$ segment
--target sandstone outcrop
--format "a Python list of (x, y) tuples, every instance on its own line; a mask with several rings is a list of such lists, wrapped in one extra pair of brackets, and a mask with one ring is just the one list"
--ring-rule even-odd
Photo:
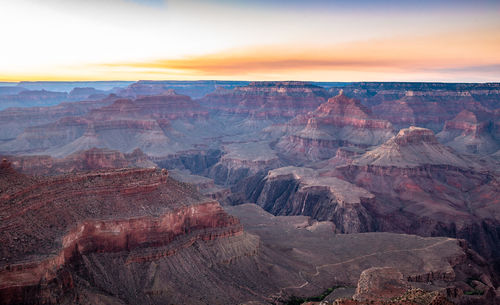
[(467, 91), (418, 91), (408, 90), (403, 98), (396, 100), (385, 100), (372, 108), (374, 114), (381, 118), (389, 121), (399, 128), (414, 125), (425, 127), (437, 132), (442, 129), (445, 121), (450, 120), (456, 115), (463, 110), (478, 111), (488, 111), (488, 109), (472, 97), (471, 93)]
[(499, 251), (498, 244), (500, 237), (496, 232), (500, 224), (498, 207), (500, 193), (499, 182), (497, 173), (488, 169), (488, 164), (479, 164), (472, 159), (459, 154), (438, 142), (432, 131), (422, 128), (411, 127), (400, 131), (399, 134), (382, 145), (366, 153), (348, 165), (338, 167), (335, 171), (338, 176), (373, 193), (376, 199), (374, 205), (365, 206), (371, 216), (377, 219), (377, 230), (382, 231), (409, 232), (425, 236), (434, 236), (438, 235), (463, 238), (469, 241), (473, 248), (489, 259), (498, 257)]
[[(198, 104), (186, 96), (178, 95), (173, 92), (169, 91), (163, 95), (143, 97), (136, 100), (122, 99), (115, 100), (111, 105), (92, 110), (87, 115), (75, 117), (64, 117), (55, 122), (43, 125), (29, 127), (15, 139), (0, 145), (0, 151), (5, 154), (23, 154), (32, 153), (63, 157), (78, 151), (90, 149), (94, 147), (112, 149), (127, 153), (139, 148), (149, 155), (167, 154), (182, 150), (186, 150), (196, 143), (196, 138), (192, 141), (180, 141), (185, 135), (170, 128), (172, 121), (182, 120), (185, 125), (177, 127), (184, 129), (188, 125), (200, 120), (204, 122), (207, 117), (208, 113), (200, 108)], [(176, 139), (174, 144), (170, 138)]]
[(311, 168), (289, 166), (272, 170), (261, 180), (252, 185), (247, 185), (247, 197), (251, 202), (255, 202), (267, 211), (275, 215), (305, 215), (321, 221), (329, 220), (333, 222), (333, 228), (334, 232), (350, 233), (373, 231), (375, 227), (373, 221), (363, 206), (374, 199), (374, 195), (369, 192), (346, 181), (333, 177), (320, 176)]
[(356, 292), (352, 299), (358, 300), (381, 299), (389, 299), (401, 295), (409, 289), (409, 283), (404, 279), (403, 274), (394, 268), (386, 267), (374, 267), (363, 271), (358, 282)]
[(214, 179), (215, 183), (225, 186), (230, 186), (235, 184), (247, 177), (271, 169), (279, 167), (281, 163), (276, 153), (269, 147), (269, 142), (259, 142), (237, 143), (225, 145), (223, 148), (224, 153), (218, 162), (211, 167), (208, 176)]
[(15, 107), (17, 108), (10, 108), (0, 111), (0, 140), (4, 141), (14, 139), (23, 132), (25, 128), (54, 122), (65, 117), (83, 116), (92, 109), (108, 105), (114, 102), (118, 98), (114, 95), (110, 95), (102, 99), (96, 100), (88, 100), (68, 103), (64, 102), (54, 106), (33, 107), (25, 108)]
[(4, 156), (12, 162), (12, 167), (23, 173), (35, 175), (54, 175), (75, 172), (79, 172), (103, 169), (123, 168), (132, 167), (140, 167), (149, 168), (157, 166), (139, 149), (128, 154), (124, 154), (118, 151), (105, 149), (93, 148), (88, 150), (74, 153), (64, 158), (55, 158), (48, 156), (39, 155), (31, 156)]
[(70, 267), (76, 264), (86, 264), (86, 256), (91, 260), (94, 254), (119, 253), (125, 259), (124, 264), (137, 264), (170, 256), (198, 241), (207, 241), (241, 235), (243, 231), (237, 219), (226, 214), (217, 202), (210, 201), (168, 177), (168, 172), (154, 169), (140, 169), (116, 170), (59, 176), (52, 178), (31, 178), (16, 173), (4, 159), (0, 167), (0, 176), (2, 188), (0, 217), (1, 221), (0, 274), (0, 304), (30, 303), (35, 300), (41, 303), (60, 303), (78, 285), (74, 282), (79, 275)]
[(500, 141), (494, 138), (493, 134), (494, 122), (494, 116), (489, 113), (475, 113), (467, 110), (463, 110), (452, 120), (446, 121), (443, 130), (437, 134), (437, 137), (440, 142), (449, 146), (461, 153), (478, 154), (490, 154), (500, 150)]
[(259, 119), (270, 118), (292, 118), (299, 114), (304, 114), (313, 110), (326, 100), (329, 94), (324, 88), (304, 82), (253, 82), (246, 86), (236, 87), (232, 89), (219, 88), (213, 93), (207, 95), (200, 100), (202, 104), (213, 110), (238, 115), (252, 116)]
[[(473, 251), (468, 249), (465, 242), (449, 238), (425, 238), (412, 235), (384, 233), (342, 234), (331, 235), (332, 226), (331, 222), (316, 222), (304, 216), (273, 216), (252, 203), (226, 208), (230, 213), (238, 217), (247, 231), (260, 237), (263, 251), (271, 257), (276, 257), (280, 264), (274, 268), (289, 268), (293, 270), (300, 265), (304, 266), (301, 276), (294, 284), (280, 290), (274, 301), (290, 299), (291, 295), (305, 300), (309, 297), (323, 294), (327, 288), (338, 287), (356, 287), (363, 272), (367, 269), (374, 267), (380, 270), (396, 270), (390, 278), (397, 278), (392, 288), (404, 286), (411, 288), (407, 300), (415, 296), (415, 301), (422, 300), (419, 295), (433, 298), (440, 294), (439, 298), (447, 302), (451, 300), (457, 304), (467, 304), (467, 302), (478, 302), (478, 304), (495, 304), (495, 295), (492, 291), (493, 284), (487, 276), (489, 265)], [(474, 288), (470, 278), (482, 278), (481, 283), (486, 284), (491, 294), (470, 295)], [(402, 304), (403, 298), (388, 304)], [(367, 283), (368, 290), (378, 288)], [(380, 280), (388, 277), (383, 274), (378, 274)], [(390, 293), (380, 285), (381, 292)], [(373, 304), (379, 304), (380, 298), (376, 298)], [(413, 293), (416, 288), (422, 293)], [(398, 288), (391, 292), (403, 291)], [(268, 251), (266, 246), (271, 247), (272, 251)], [(366, 304), (365, 302), (351, 304)]]
[(381, 144), (393, 135), (393, 129), (391, 124), (387, 121), (377, 119), (373, 117), (370, 110), (364, 106), (357, 100), (349, 98), (342, 93), (337, 96), (332, 98), (325, 103), (318, 107), (315, 111), (303, 116), (298, 116), (290, 122), (287, 133), (281, 138), (276, 147), (286, 155), (293, 159), (305, 159), (311, 161), (326, 159), (335, 156), (338, 147), (347, 146), (351, 146), (363, 148)]

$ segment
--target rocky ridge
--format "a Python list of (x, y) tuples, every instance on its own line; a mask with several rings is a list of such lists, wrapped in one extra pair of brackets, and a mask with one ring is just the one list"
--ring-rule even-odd
[(12, 167), (23, 173), (37, 175), (54, 175), (103, 169), (124, 168), (139, 167), (148, 168), (156, 167), (156, 164), (150, 161), (148, 157), (139, 149), (134, 150), (132, 153), (124, 154), (118, 151), (97, 148), (93, 148), (88, 150), (74, 153), (64, 158), (55, 158), (48, 156), (4, 156), (12, 163)]
[(475, 113), (467, 110), (463, 110), (452, 120), (446, 121), (442, 131), (437, 134), (438, 140), (442, 143), (462, 153), (476, 154), (485, 155), (494, 153), (500, 149), (500, 141), (494, 137), (494, 124), (495, 120), (494, 115), (487, 113)]
[(276, 145), (277, 149), (291, 159), (305, 159), (311, 161), (321, 160), (330, 158), (334, 156), (338, 147), (349, 146), (364, 148), (381, 144), (393, 135), (392, 125), (387, 121), (377, 119), (371, 115), (371, 111), (360, 103), (359, 100), (351, 99), (341, 93), (338, 96), (331, 98), (325, 103), (318, 107), (315, 111), (303, 116), (299, 116), (289, 122), (287, 130)]
[(328, 98), (328, 92), (321, 87), (304, 82), (253, 82), (246, 86), (236, 87), (230, 90), (223, 88), (219, 88), (213, 93), (208, 94), (200, 100), (202, 104), (215, 111), (240, 115), (251, 116), (259, 119), (272, 118), (291, 118), (299, 114), (304, 114), (316, 108)]
[(14, 304), (35, 298), (48, 303), (59, 302), (70, 289), (74, 288), (73, 276), (67, 273), (68, 266), (93, 253), (131, 253), (126, 255), (128, 263), (138, 263), (176, 254), (178, 247), (188, 247), (197, 240), (213, 240), (242, 234), (242, 229), (237, 219), (226, 214), (217, 202), (206, 200), (191, 190), (169, 178), (166, 170), (142, 169), (119, 170), (33, 179), (16, 173), (4, 159), (1, 168), (0, 178), (2, 182), (1, 234), (0, 291), (2, 304)]

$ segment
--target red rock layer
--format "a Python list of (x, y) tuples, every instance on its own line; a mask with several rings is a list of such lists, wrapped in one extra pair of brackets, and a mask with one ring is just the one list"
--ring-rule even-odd
[(12, 167), (23, 173), (38, 175), (54, 175), (75, 172), (89, 171), (94, 170), (133, 167), (154, 167), (155, 165), (139, 148), (129, 154), (124, 154), (118, 151), (96, 148), (92, 149), (75, 153), (60, 159), (42, 155), (28, 156), (6, 156), (6, 158), (12, 162)]
[(496, 152), (500, 147), (500, 138), (495, 138), (494, 123), (499, 117), (495, 118), (495, 113), (477, 112), (463, 110), (452, 120), (446, 121), (443, 129), (438, 135), (439, 140), (443, 143), (450, 146), (460, 152), (465, 153), (471, 153), (488, 154)]
[(392, 125), (388, 121), (376, 119), (372, 114), (370, 110), (361, 104), (359, 100), (349, 98), (342, 93), (337, 96), (332, 98), (320, 106), (313, 112), (303, 115), (298, 116), (289, 123), (287, 128), (290, 132), (281, 138), (277, 146), (280, 150), (294, 158), (305, 158), (311, 160), (317, 160), (326, 159), (334, 156), (337, 148), (343, 146), (355, 146), (363, 148), (382, 143), (393, 135)]
[(12, 139), (23, 132), (24, 128), (53, 122), (65, 117), (80, 116), (85, 114), (92, 109), (97, 108), (111, 104), (117, 97), (113, 95), (111, 95), (105, 98), (97, 100), (84, 101), (68, 103), (62, 103), (56, 106), (44, 107), (16, 108), (10, 108), (0, 111), (0, 139)]
[(247, 86), (241, 87), (237, 87), (231, 90), (221, 88), (212, 93), (205, 96), (201, 101), (205, 105), (211, 109), (236, 114), (251, 115), (258, 118), (264, 118), (281, 117), (290, 118), (300, 114), (304, 114), (313, 110), (326, 100), (328, 94), (326, 90), (320, 87), (303, 82), (253, 82)]
[(136, 249), (159, 248), (171, 245), (168, 250), (157, 252), (153, 255), (137, 255), (132, 261), (152, 260), (175, 253), (177, 247), (187, 247), (196, 240), (209, 240), (241, 234), (243, 230), (237, 219), (225, 213), (217, 202), (208, 201), (185, 186), (168, 178), (168, 172), (149, 169), (119, 170), (34, 179), (17, 174), (5, 160), (0, 166), (1, 193), (0, 212), (0, 298), (3, 304), (31, 301), (26, 299), (32, 289), (44, 291), (40, 284), (59, 281), (68, 283), (62, 289), (71, 289), (71, 276), (61, 272), (67, 264), (85, 254), (92, 253), (131, 251)]
[(402, 129), (399, 134), (374, 150), (368, 152), (348, 165), (336, 168), (335, 172), (344, 179), (373, 193), (377, 199), (367, 208), (378, 223), (378, 230), (403, 232), (425, 236), (445, 236), (463, 238), (469, 241), (475, 249), (488, 258), (498, 257), (500, 236), (495, 228), (499, 226), (500, 183), (496, 171), (490, 171), (439, 143), (430, 130), (421, 128)]
[(166, 119), (173, 120), (181, 118), (207, 118), (208, 112), (202, 109), (200, 105), (189, 97), (184, 95), (179, 95), (172, 91), (167, 91), (166, 94), (160, 95), (141, 97), (133, 101), (129, 99), (121, 99), (109, 106), (93, 110), (89, 116), (96, 120), (105, 120), (116, 119), (121, 117), (134, 118), (147, 117), (153, 119), (161, 118)]
[(440, 130), (446, 120), (450, 120), (461, 111), (465, 109), (473, 111), (489, 111), (472, 97), (470, 93), (466, 91), (407, 91), (403, 98), (396, 100), (384, 100), (379, 104), (372, 107), (374, 114), (381, 118), (389, 121), (395, 125), (405, 127), (412, 125), (416, 125), (433, 129), (435, 131)]

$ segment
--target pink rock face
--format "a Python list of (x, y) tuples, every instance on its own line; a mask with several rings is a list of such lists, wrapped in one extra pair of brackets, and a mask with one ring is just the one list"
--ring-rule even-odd
[(96, 100), (101, 99), (106, 97), (106, 92), (101, 90), (95, 90), (97, 89), (91, 87), (87, 87), (81, 88), (82, 87), (78, 87), (71, 90), (68, 95), (68, 99), (75, 101), (92, 100)]
[(496, 232), (493, 228), (499, 224), (500, 184), (495, 174), (473, 160), (459, 154), (438, 142), (430, 130), (421, 128), (402, 129), (399, 134), (382, 145), (354, 160), (351, 164), (337, 168), (336, 172), (341, 174), (343, 178), (373, 193), (379, 199), (367, 208), (375, 215), (379, 223), (379, 230), (402, 230), (407, 233), (418, 234), (426, 236), (443, 234), (467, 239), (475, 248), (488, 258), (499, 252), (498, 243), (500, 236), (486, 232)]
[[(130, 259), (135, 262), (156, 259), (176, 253), (176, 247), (187, 247), (197, 240), (209, 240), (241, 234), (243, 230), (237, 219), (225, 213), (217, 202), (209, 201), (169, 178), (167, 172), (153, 169), (120, 170), (34, 179), (16, 173), (5, 159), (0, 165), (0, 177), (2, 188), (0, 215), (1, 222), (0, 273), (0, 298), (4, 304), (14, 303), (28, 296), (27, 291), (41, 282), (61, 281), (65, 281), (61, 270), (70, 262), (85, 254), (127, 251), (135, 251), (136, 255)], [(166, 247), (171, 244), (175, 245), (153, 255), (140, 255), (142, 248)], [(71, 276), (68, 283), (63, 289), (71, 289)], [(57, 216), (52, 212), (54, 208), (58, 211)]]
[(500, 139), (495, 138), (494, 121), (498, 119), (498, 115), (490, 112), (474, 112), (466, 110), (462, 110), (453, 120), (446, 121), (443, 129), (437, 136), (440, 141), (460, 152), (465, 153), (490, 154), (495, 152), (500, 149)]
[(319, 106), (315, 111), (302, 116), (298, 116), (289, 123), (288, 132), (280, 140), (277, 145), (278, 149), (295, 159), (319, 160), (334, 157), (338, 147), (345, 146), (353, 146), (363, 148), (382, 143), (393, 135), (392, 125), (387, 121), (377, 119), (372, 116), (371, 111), (360, 103), (359, 100), (348, 98), (342, 93)]
[(70, 154), (95, 147), (102, 148), (108, 148), (125, 152), (130, 152), (138, 148), (151, 155), (168, 154), (174, 149), (190, 148), (191, 143), (184, 144), (181, 140), (173, 146), (169, 137), (183, 138), (184, 134), (171, 129), (172, 121), (181, 120), (185, 125), (206, 123), (208, 112), (187, 96), (178, 95), (170, 91), (162, 95), (143, 97), (133, 101), (129, 99), (117, 99), (111, 105), (92, 110), (86, 115), (62, 118), (52, 123), (26, 128), (23, 133), (5, 144), (0, 145), (0, 150), (5, 154), (20, 154), (33, 153), (49, 155), (57, 157), (64, 157)]
[(66, 100), (68, 96), (66, 92), (57, 92), (42, 90), (25, 90), (16, 94), (8, 95), (0, 95), (0, 105), (3, 109), (5, 106), (10, 107), (22, 107), (49, 104), (53, 105)]
[(10, 108), (0, 111), (0, 139), (12, 139), (22, 133), (26, 127), (35, 126), (55, 122), (60, 119), (66, 117), (80, 116), (85, 114), (92, 109), (97, 108), (111, 104), (118, 97), (111, 95), (105, 98), (97, 100), (87, 100), (78, 102), (66, 103), (62, 103), (56, 106), (44, 107), (16, 108)]
[(465, 109), (473, 111), (487, 111), (488, 109), (483, 106), (475, 99), (471, 95), (468, 91), (407, 91), (405, 96), (400, 99), (394, 100), (384, 100), (379, 104), (372, 107), (373, 113), (381, 118), (389, 121), (399, 127), (406, 127), (410, 125), (415, 125), (430, 128), (436, 131), (441, 129), (445, 120), (450, 120), (461, 111)]
[(407, 146), (416, 144), (418, 145), (424, 143), (428, 143), (432, 145), (439, 144), (434, 134), (431, 130), (422, 128), (415, 128), (409, 127), (411, 128), (400, 130), (398, 134), (394, 139), (394, 142), (399, 146)]
[(153, 118), (161, 118), (173, 120), (180, 118), (208, 118), (208, 112), (201, 109), (200, 105), (187, 96), (175, 94), (173, 91), (168, 91), (166, 94), (153, 96), (141, 97), (133, 101), (129, 99), (121, 99), (109, 106), (93, 110), (89, 116), (96, 120), (107, 120), (121, 118), (142, 118), (146, 117)]
[(165, 89), (165, 85), (161, 84), (147, 84), (139, 82), (130, 85), (123, 89), (118, 90), (118, 94), (121, 96), (132, 97), (136, 97), (150, 95), (155, 95), (162, 94), (169, 91)]
[(23, 173), (38, 175), (54, 175), (75, 172), (89, 171), (94, 170), (133, 167), (155, 167), (155, 164), (139, 149), (129, 154), (124, 154), (118, 151), (96, 148), (75, 153), (63, 158), (55, 158), (48, 156), (6, 156), (12, 163), (12, 167)]
[(363, 271), (360, 276), (356, 290), (356, 293), (353, 298), (360, 301), (368, 299), (375, 299), (379, 300), (388, 299), (401, 295), (410, 287), (407, 281), (404, 281), (403, 274), (394, 268), (386, 267), (375, 267)]
[(230, 113), (246, 115), (251, 115), (257, 118), (270, 118), (274, 117), (285, 118), (290, 118), (300, 114), (304, 114), (313, 110), (326, 100), (328, 93), (323, 88), (302, 82), (254, 82), (244, 87), (237, 87), (231, 90), (223, 89), (222, 88), (213, 93), (207, 95), (200, 101), (205, 105), (211, 109)]

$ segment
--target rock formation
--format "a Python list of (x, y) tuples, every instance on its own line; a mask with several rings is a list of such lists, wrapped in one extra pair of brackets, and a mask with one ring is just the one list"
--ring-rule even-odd
[(280, 140), (276, 147), (291, 159), (304, 159), (312, 161), (326, 159), (335, 156), (337, 148), (343, 146), (351, 146), (364, 148), (382, 143), (393, 135), (393, 130), (391, 124), (387, 121), (375, 119), (371, 114), (371, 111), (364, 106), (357, 100), (349, 98), (342, 93), (319, 106), (315, 111), (303, 116), (298, 116), (289, 123), (288, 132)]
[(398, 127), (407, 127), (411, 125), (416, 125), (429, 128), (437, 132), (442, 129), (443, 125), (446, 120), (450, 120), (462, 110), (481, 111), (489, 110), (472, 97), (471, 93), (467, 91), (418, 91), (408, 90), (403, 98), (396, 100), (383, 101), (379, 104), (372, 107), (374, 114), (381, 118), (389, 121)]
[[(344, 234), (331, 235), (332, 222), (316, 222), (304, 216), (272, 216), (253, 204), (246, 204), (226, 209), (239, 218), (247, 231), (260, 237), (263, 251), (281, 263), (273, 269), (288, 268), (293, 271), (298, 265), (304, 266), (301, 276), (295, 283), (281, 290), (276, 301), (280, 300), (301, 299), (305, 301), (309, 297), (322, 295), (329, 288), (333, 296), (338, 287), (355, 287), (361, 282), (360, 292), (373, 292), (378, 289), (384, 296), (395, 295), (399, 292), (405, 293), (404, 286), (411, 289), (406, 293), (407, 299), (423, 300), (419, 296), (435, 298), (438, 294), (441, 300), (458, 304), (465, 304), (476, 301), (481, 304), (495, 304), (494, 284), (488, 276), (488, 264), (473, 251), (467, 249), (465, 242), (447, 238), (425, 238), (412, 235), (384, 233)], [(487, 287), (484, 293), (470, 296), (475, 290), (472, 278), (477, 279)], [(381, 298), (377, 297), (373, 302), (377, 305)], [(371, 282), (364, 280), (371, 273)], [(390, 304), (401, 304), (402, 299)], [(376, 267), (370, 272), (366, 270), (372, 267)], [(267, 252), (268, 245), (273, 251)], [(351, 304), (366, 304), (365, 302)], [(419, 290), (420, 294), (413, 291)]]
[(380, 299), (389, 299), (401, 295), (409, 289), (408, 282), (404, 279), (403, 274), (394, 268), (387, 267), (383, 268), (377, 267), (372, 267), (362, 272), (357, 286), (356, 293), (353, 297), (353, 299), (363, 301), (361, 300)]
[[(71, 85), (67, 99), (88, 99), (49, 107), (13, 108), (0, 111), (0, 153), (10, 159), (0, 163), (0, 303), (89, 304), (201, 304), (280, 303), (322, 295), (330, 303), (343, 296), (342, 304), (376, 303), (469, 304), (474, 302), (494, 304), (500, 271), (500, 213), (500, 162), (499, 84), (376, 83), (312, 84), (301, 82), (228, 82), (140, 81), (124, 89), (112, 89), (116, 94), (101, 99), (101, 91), (88, 89), (92, 84)], [(216, 91), (198, 100), (175, 92), (200, 95), (212, 89)], [(240, 218), (246, 230), (214, 200), (227, 204), (227, 211)], [(8, 90), (0, 96), (19, 95), (21, 91)], [(437, 136), (428, 128), (408, 127), (414, 123), (440, 132)], [(153, 163), (170, 171), (154, 170)], [(358, 296), (352, 298), (359, 283)]]
[(64, 103), (54, 106), (35, 107), (23, 108), (10, 108), (0, 111), (0, 140), (4, 141), (14, 139), (23, 132), (25, 128), (54, 122), (65, 117), (83, 116), (92, 109), (101, 107), (112, 103), (116, 100), (116, 96), (110, 95), (102, 99), (96, 100), (87, 100), (76, 102)]
[(72, 101), (96, 100), (102, 99), (106, 97), (108, 95), (107, 91), (102, 90), (98, 90), (94, 88), (90, 87), (76, 87), (71, 90), (68, 95), (68, 99)]
[(376, 220), (379, 231), (410, 232), (425, 236), (442, 235), (467, 239), (475, 249), (488, 258), (498, 257), (499, 249), (497, 245), (500, 237), (496, 232), (500, 222), (497, 206), (500, 193), (498, 174), (488, 169), (488, 165), (479, 164), (472, 159), (461, 155), (438, 142), (432, 131), (422, 128), (410, 127), (399, 132), (399, 134), (382, 145), (354, 160), (352, 164), (339, 167), (336, 170), (342, 178), (373, 193), (376, 199), (374, 204), (366, 208)]
[(195, 186), (196, 190), (202, 194), (215, 200), (221, 201), (226, 199), (230, 194), (230, 190), (222, 187), (215, 184), (213, 179), (197, 175), (190, 174), (188, 170), (180, 171), (182, 170), (170, 170), (169, 172), (171, 177), (178, 181), (191, 184)]
[(235, 184), (247, 177), (263, 171), (279, 167), (280, 163), (279, 159), (275, 152), (271, 149), (268, 142), (251, 142), (247, 143), (237, 143), (226, 145), (222, 148), (224, 152), (218, 163), (214, 164), (208, 174), (218, 184), (226, 186), (230, 186)]
[(463, 110), (452, 120), (446, 121), (443, 129), (437, 136), (440, 142), (449, 146), (462, 153), (477, 154), (490, 154), (500, 150), (500, 141), (494, 138), (493, 133), (494, 123), (494, 116), (489, 113), (475, 113), (467, 110)]
[(337, 232), (348, 233), (374, 231), (374, 225), (363, 205), (373, 200), (373, 194), (346, 181), (334, 177), (318, 176), (313, 169), (301, 167), (285, 167), (269, 171), (265, 177), (254, 185), (247, 185), (249, 193), (247, 195), (250, 201), (255, 202), (269, 212), (276, 215), (306, 215), (322, 221), (327, 220), (332, 221), (334, 226), (333, 230)]
[(24, 132), (15, 139), (0, 145), (0, 150), (5, 154), (24, 154), (29, 153), (46, 154), (58, 157), (63, 157), (78, 151), (90, 149), (94, 147), (112, 149), (127, 153), (139, 148), (150, 155), (166, 154), (190, 148), (192, 144), (188, 141), (172, 143), (171, 138), (178, 139), (186, 136), (175, 131), (169, 134), (171, 121), (181, 119), (186, 123), (190, 120), (205, 120), (208, 114), (187, 96), (182, 96), (169, 91), (165, 95), (145, 97), (136, 100), (122, 99), (115, 100), (111, 105), (92, 110), (87, 115), (78, 117), (64, 117), (55, 122), (43, 125), (26, 128)]
[(328, 92), (321, 87), (304, 82), (252, 82), (248, 86), (236, 87), (231, 90), (223, 88), (219, 88), (213, 93), (207, 95), (200, 101), (209, 108), (220, 112), (251, 116), (258, 118), (291, 118), (299, 114), (304, 114), (315, 109), (328, 98)]
[(75, 172), (79, 172), (103, 169), (123, 168), (132, 167), (140, 167), (149, 168), (157, 166), (138, 148), (130, 154), (124, 154), (118, 151), (95, 148), (89, 150), (77, 152), (64, 158), (55, 158), (48, 156), (39, 155), (31, 156), (6, 156), (6, 158), (12, 162), (12, 167), (23, 173), (37, 175), (54, 175)]
[(2, 304), (28, 303), (34, 300), (45, 303), (59, 303), (77, 286), (76, 279), (80, 274), (71, 269), (74, 264), (87, 264), (87, 257), (91, 260), (97, 255), (120, 256), (123, 260), (123, 268), (129, 264), (138, 264), (170, 256), (199, 240), (214, 240), (242, 235), (242, 229), (237, 219), (226, 214), (216, 201), (208, 201), (191, 190), (169, 178), (167, 172), (154, 169), (115, 170), (73, 175), (58, 176), (54, 178), (30, 178), (16, 173), (4, 160), (0, 168), (0, 176), (2, 188), (0, 217), (1, 225), (0, 299)]
[(56, 105), (63, 101), (67, 99), (68, 96), (66, 92), (58, 92), (43, 90), (26, 90), (19, 92), (15, 94), (5, 95), (0, 95), (0, 110), (10, 107), (26, 107), (41, 106)]

